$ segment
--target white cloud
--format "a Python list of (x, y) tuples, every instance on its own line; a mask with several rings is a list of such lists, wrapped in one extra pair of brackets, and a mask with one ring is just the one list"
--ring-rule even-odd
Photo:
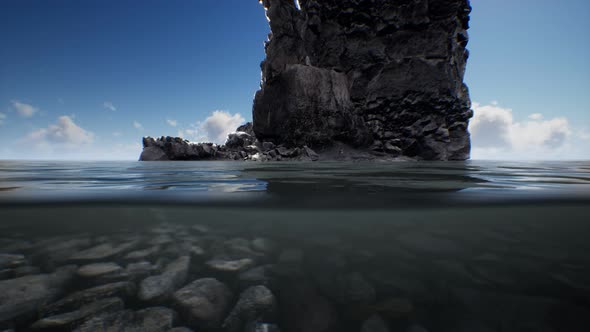
[(231, 115), (230, 113), (223, 111), (214, 111), (211, 115), (204, 120), (201, 126), (202, 129), (207, 138), (212, 142), (221, 144), (225, 143), (228, 134), (236, 130), (236, 128), (244, 123), (245, 119), (238, 113)]
[(585, 158), (589, 157), (590, 152), (584, 153), (582, 144), (583, 134), (573, 134), (569, 121), (563, 117), (557, 117), (546, 120), (543, 115), (539, 113), (530, 114), (525, 121), (515, 121), (512, 109), (500, 107), (496, 102), (489, 105), (482, 105), (473, 103), (474, 117), (470, 123), (470, 130), (472, 137), (472, 159), (544, 159)]
[(28, 118), (32, 117), (33, 115), (39, 111), (39, 109), (29, 104), (17, 101), (18, 100), (14, 100), (13, 99), (12, 104), (14, 108), (20, 116)]
[(137, 130), (142, 130), (144, 129), (142, 124), (136, 121), (134, 121), (133, 124), (134, 128), (139, 129)]
[(540, 113), (533, 113), (528, 116), (529, 119), (534, 120), (542, 120), (544, 118), (542, 114)]
[(45, 128), (42, 128), (35, 130), (29, 134), (25, 140), (26, 143), (31, 143), (37, 147), (48, 147), (73, 148), (78, 147), (92, 143), (94, 140), (94, 134), (80, 127), (68, 116), (60, 116), (56, 124), (52, 124)]
[(473, 145), (482, 148), (504, 148), (511, 146), (510, 130), (514, 121), (511, 109), (506, 109), (491, 105), (482, 106), (477, 103), (473, 103), (474, 116), (470, 123), (469, 129), (472, 136)]
[(176, 120), (168, 119), (166, 120), (169, 125), (173, 127), (176, 127), (178, 123), (177, 122)]
[(104, 101), (106, 102), (103, 102), (103, 107), (108, 110), (112, 111), (116, 111), (117, 109), (112, 102), (108, 101)]
[(3, 124), (5, 119), (6, 119), (6, 115), (5, 114), (0, 112), (0, 125), (2, 125)]
[(202, 121), (198, 121), (183, 128), (178, 129), (177, 136), (195, 142), (212, 142), (218, 144), (225, 144), (228, 134), (235, 131), (237, 127), (243, 124), (245, 120), (239, 113), (231, 114), (229, 112), (216, 110), (212, 112), (209, 116)]
[(122, 135), (122, 133), (120, 132), (114, 132), (113, 131), (112, 136), (117, 137), (123, 136)]
[(46, 127), (34, 130), (19, 141), (17, 145), (5, 147), (4, 151), (0, 151), (5, 158), (40, 160), (137, 160), (142, 150), (140, 137), (131, 141), (123, 141), (119, 138), (111, 138), (107, 137), (103, 140), (98, 140), (96, 135), (80, 126), (70, 117), (65, 115), (59, 117), (55, 124), (50, 124)]

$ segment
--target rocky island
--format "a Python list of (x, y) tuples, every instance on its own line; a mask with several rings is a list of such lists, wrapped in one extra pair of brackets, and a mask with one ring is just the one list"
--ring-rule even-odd
[(410, 158), (421, 160), (466, 160), (470, 154), (469, 119), (473, 116), (468, 89), (463, 81), (468, 55), (467, 49), (470, 5), (468, 0), (402, 0), (396, 1), (350, 0), (327, 1), (311, 0), (262, 0), (271, 29), (265, 48), (267, 58), (261, 63), (262, 75), (261, 89), (255, 95), (252, 114), (253, 122), (242, 126), (229, 136), (225, 145), (220, 146), (210, 143), (190, 143), (180, 137), (143, 138), (144, 149), (139, 160), (263, 160), (376, 159)]

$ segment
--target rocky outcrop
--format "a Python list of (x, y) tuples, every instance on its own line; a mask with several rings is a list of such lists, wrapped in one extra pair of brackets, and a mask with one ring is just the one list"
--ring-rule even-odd
[(467, 129), (469, 119), (473, 116), (468, 90), (463, 81), (468, 53), (466, 49), (470, 8), (469, 0), (406, 0), (386, 1), (364, 0), (261, 0), (270, 24), (271, 32), (265, 46), (266, 58), (261, 64), (262, 74), (261, 89), (256, 93), (253, 106), (253, 123), (242, 126), (229, 136), (224, 146), (207, 143), (192, 144), (180, 138), (162, 137), (158, 139), (143, 138), (144, 150), (139, 160), (299, 160), (342, 159), (383, 159), (405, 157), (422, 160), (465, 160), (470, 156), (470, 137)]
[(270, 23), (271, 33), (266, 44), (266, 58), (262, 64), (262, 84), (254, 100), (253, 117), (254, 131), (258, 140), (268, 140), (289, 146), (307, 145), (313, 148), (322, 148), (336, 141), (360, 147), (369, 147), (376, 153), (442, 160), (469, 158), (470, 142), (467, 130), (468, 119), (472, 116), (468, 91), (463, 80), (468, 53), (466, 49), (469, 15), (471, 8), (468, 0), (415, 0), (385, 1), (363, 0), (299, 0), (299, 7), (292, 0), (263, 0), (263, 4)]
[[(240, 126), (237, 131), (229, 134), (225, 145), (217, 145), (213, 143), (192, 143), (179, 137), (163, 137), (155, 139), (150, 137), (143, 137), (143, 144), (144, 148), (139, 160), (146, 161), (189, 160), (241, 160), (264, 161), (299, 160), (315, 161), (319, 159), (319, 155), (313, 150), (307, 146), (293, 147), (287, 147), (284, 145), (276, 145), (271, 142), (257, 140), (251, 130), (252, 124), (248, 123), (243, 126)], [(241, 131), (240, 129), (249, 130), (247, 131)]]

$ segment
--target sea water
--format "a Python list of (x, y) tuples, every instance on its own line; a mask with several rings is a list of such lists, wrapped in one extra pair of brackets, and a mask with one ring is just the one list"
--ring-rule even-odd
[[(202, 331), (409, 331), (590, 331), (590, 162), (329, 162), (301, 163), (207, 162), (49, 162), (1, 161), (0, 166), (0, 289), (26, 287), (16, 292), (27, 301), (0, 295), (0, 327), (26, 331), (32, 327), (59, 330), (163, 330), (179, 325)], [(213, 277), (228, 287), (232, 294), (216, 321), (196, 321), (175, 298), (174, 292), (198, 279)], [(101, 299), (85, 299), (74, 307), (51, 313), (44, 309), (79, 291), (113, 282), (129, 282), (136, 287), (122, 296), (119, 308), (81, 314), (77, 310)], [(168, 265), (184, 255), (190, 258), (189, 271), (160, 298), (145, 301), (139, 296), (145, 279), (165, 273)], [(255, 314), (244, 314), (237, 328), (224, 323), (247, 288), (262, 285), (273, 294), (273, 306)], [(172, 308), (176, 317), (159, 325), (142, 321), (136, 313), (151, 307)], [(71, 265), (72, 276), (59, 286), (34, 285), (35, 281)], [(86, 275), (79, 268), (96, 263), (111, 263), (115, 270)], [(53, 325), (31, 325), (57, 315)], [(147, 267), (141, 274), (130, 271), (137, 266)], [(103, 329), (87, 322), (98, 318)], [(122, 318), (121, 311), (131, 312), (131, 318)], [(71, 312), (77, 313), (76, 319), (66, 319)]]

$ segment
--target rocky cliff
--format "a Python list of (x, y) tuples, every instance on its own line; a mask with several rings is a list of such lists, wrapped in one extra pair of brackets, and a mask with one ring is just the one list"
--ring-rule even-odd
[(291, 146), (306, 145), (320, 150), (337, 141), (361, 148), (369, 148), (376, 154), (400, 155), (433, 160), (463, 160), (469, 157), (470, 141), (467, 129), (468, 121), (472, 114), (469, 95), (463, 80), (468, 53), (466, 49), (469, 15), (471, 8), (467, 0), (299, 0), (298, 4), (291, 0), (262, 0), (272, 30), (266, 45), (266, 58), (262, 64), (262, 84), (254, 100), (253, 115), (254, 131), (258, 140), (267, 140)]
[(469, 158), (470, 139), (467, 127), (472, 114), (468, 90), (463, 81), (468, 55), (466, 48), (468, 40), (467, 30), (471, 8), (468, 0), (261, 0), (270, 24), (271, 32), (265, 45), (266, 59), (261, 63), (262, 75), (261, 88), (256, 94), (253, 107), (253, 125), (230, 136), (225, 147), (209, 144), (191, 144), (179, 138), (144, 138), (144, 151), (139, 160), (181, 160), (226, 159), (278, 160), (298, 158), (317, 159), (383, 159), (403, 157), (430, 160), (464, 160)]

